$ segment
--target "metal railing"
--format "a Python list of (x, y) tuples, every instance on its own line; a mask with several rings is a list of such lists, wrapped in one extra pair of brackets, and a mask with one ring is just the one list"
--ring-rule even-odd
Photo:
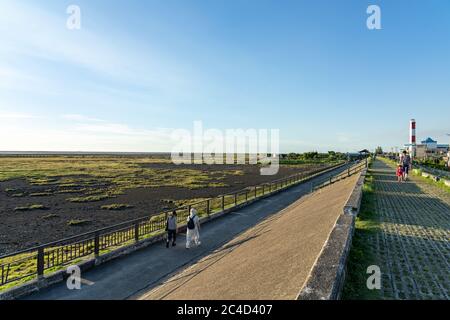
[(362, 171), (364, 169), (368, 167), (368, 163), (367, 159), (362, 161), (361, 161), (354, 165), (355, 166), (350, 167), (345, 171), (335, 176), (332, 176), (328, 178), (322, 180), (313, 185), (311, 189), (313, 191), (324, 188), (325, 187), (347, 178)]
[[(167, 216), (171, 210), (153, 216), (140, 218), (75, 236), (6, 255), (0, 257), (0, 291), (5, 285), (17, 282), (24, 282), (39, 277), (43, 277), (45, 273), (51, 273), (68, 265), (80, 262), (88, 257), (96, 257), (124, 246), (138, 242), (164, 233)], [(295, 185), (324, 173), (346, 165), (344, 163), (307, 173), (301, 173), (260, 185), (248, 187), (239, 191), (221, 195), (177, 208), (177, 220), (180, 226), (185, 226), (191, 208), (195, 206), (200, 217), (211, 216), (237, 207)], [(349, 168), (343, 175), (348, 176), (356, 173), (361, 164)], [(328, 183), (336, 182), (340, 175), (327, 179)], [(321, 182), (312, 188), (315, 190), (327, 182)]]

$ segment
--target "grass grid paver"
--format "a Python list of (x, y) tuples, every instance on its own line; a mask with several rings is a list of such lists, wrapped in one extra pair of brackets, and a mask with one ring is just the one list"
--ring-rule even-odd
[(373, 254), (382, 272), (382, 286), (379, 298), (386, 299), (450, 299), (450, 193), (411, 175), (407, 182), (398, 183), (395, 174), (395, 168), (390, 164), (381, 160), (376, 160), (370, 170), (374, 178), (374, 194), (375, 210), (380, 228), (372, 235), (367, 236)]

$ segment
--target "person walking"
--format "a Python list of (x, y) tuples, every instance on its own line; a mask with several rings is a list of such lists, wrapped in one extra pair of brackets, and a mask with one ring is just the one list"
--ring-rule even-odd
[(450, 171), (450, 151), (448, 151), (447, 156), (447, 170)]
[(403, 166), (403, 160), (406, 153), (406, 151), (402, 151), (404, 152), (400, 152), (398, 159), (398, 163)]
[(190, 248), (193, 243), (197, 246), (201, 245), (200, 238), (200, 223), (199, 218), (197, 214), (197, 210), (195, 208), (191, 208), (189, 218), (188, 216), (187, 223), (186, 244), (186, 249), (190, 249)]
[(411, 158), (409, 154), (405, 151), (403, 153), (402, 165), (403, 167), (403, 180), (406, 181), (407, 181), (408, 176), (411, 166)]
[(169, 248), (170, 241), (172, 241), (172, 247), (176, 246), (176, 242), (177, 224), (177, 214), (175, 210), (169, 215), (168, 219), (167, 217), (166, 225), (167, 237), (166, 248)]
[(396, 171), (396, 177), (397, 175), (398, 182), (402, 182), (403, 180), (403, 166), (400, 164), (399, 164)]

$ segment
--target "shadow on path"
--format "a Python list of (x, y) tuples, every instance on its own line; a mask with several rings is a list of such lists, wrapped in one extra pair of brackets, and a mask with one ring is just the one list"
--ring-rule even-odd
[(416, 177), (411, 177), (407, 183), (396, 183), (395, 168), (379, 160), (374, 163), (371, 172), (374, 178), (375, 194), (374, 192), (375, 210), (380, 221), (380, 231), (367, 240), (373, 242), (371, 247), (375, 254), (383, 275), (381, 297), (387, 299), (450, 299), (450, 196), (435, 186), (427, 184)]

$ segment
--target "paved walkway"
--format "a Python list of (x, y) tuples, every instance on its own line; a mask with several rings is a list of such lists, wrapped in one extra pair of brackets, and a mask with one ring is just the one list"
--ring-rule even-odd
[(265, 220), (224, 245), (192, 266), (182, 271), (165, 281), (158, 287), (140, 295), (138, 299), (161, 299), (178, 300), (199, 299), (203, 300), (210, 299), (214, 300), (221, 299), (230, 300), (241, 299), (252, 300), (295, 299), (306, 280), (333, 228), (338, 217), (342, 214), (344, 205), (355, 186), (358, 176), (354, 176), (337, 183), (296, 202), (281, 212)]
[(380, 216), (381, 232), (377, 232), (370, 240), (375, 254), (383, 275), (381, 296), (385, 299), (450, 299), (450, 194), (414, 176), (406, 183), (399, 184), (396, 180), (394, 168), (378, 159), (371, 170), (374, 176), (375, 184), (375, 207)]
[[(304, 183), (273, 196), (259, 201), (247, 207), (210, 222), (202, 228), (202, 246), (196, 249), (186, 250), (183, 245), (185, 241), (184, 235), (179, 237), (177, 247), (168, 249), (162, 244), (157, 244), (135, 252), (122, 258), (114, 260), (83, 273), (82, 278), (91, 281), (94, 285), (83, 285), (81, 290), (68, 290), (65, 283), (60, 283), (29, 296), (28, 299), (127, 299), (135, 296), (140, 292), (144, 292), (157, 285), (170, 274), (194, 264), (204, 257), (270, 216), (282, 210), (310, 192), (311, 187), (310, 183)], [(332, 171), (314, 179), (315, 184), (325, 180), (331, 175), (344, 171), (348, 167), (344, 167)], [(288, 247), (296, 242), (292, 235), (288, 238), (276, 241), (280, 243), (285, 243)], [(227, 270), (227, 273), (233, 273), (233, 270)]]

